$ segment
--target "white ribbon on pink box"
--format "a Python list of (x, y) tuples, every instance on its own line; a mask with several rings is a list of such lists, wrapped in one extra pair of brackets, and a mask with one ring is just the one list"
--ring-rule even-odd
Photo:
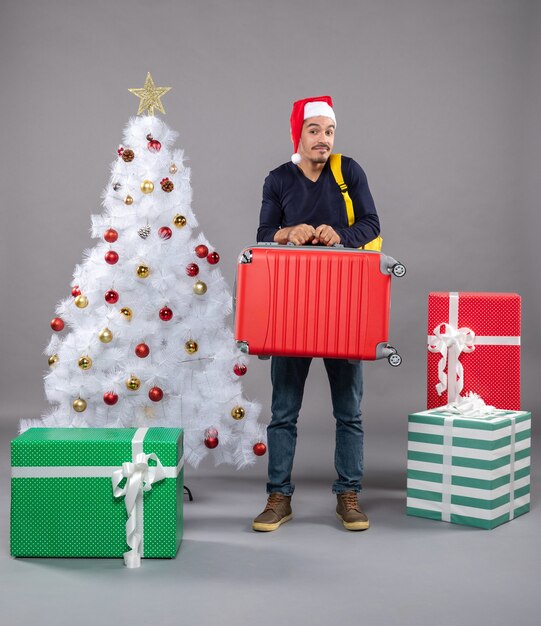
[(438, 363), (438, 375), (439, 381), (435, 388), (440, 396), (447, 388), (448, 403), (455, 402), (459, 398), (464, 386), (464, 373), (463, 366), (459, 359), (461, 353), (473, 352), (476, 345), (506, 345), (519, 346), (521, 340), (520, 336), (479, 336), (471, 329), (466, 327), (458, 328), (459, 292), (450, 292), (449, 303), (449, 322), (442, 322), (435, 327), (432, 335), (428, 335), (428, 351), (436, 353), (441, 353), (441, 357)]

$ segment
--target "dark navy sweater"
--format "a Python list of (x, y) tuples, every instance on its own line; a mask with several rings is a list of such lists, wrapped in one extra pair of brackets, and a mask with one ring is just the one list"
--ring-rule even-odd
[(342, 156), (342, 173), (353, 203), (355, 222), (349, 227), (344, 196), (335, 180), (328, 160), (317, 181), (313, 182), (305, 176), (300, 168), (290, 162), (284, 164), (269, 173), (264, 183), (262, 204), (257, 238), (257, 242), (272, 242), (275, 234), (280, 228), (306, 223), (316, 228), (324, 223), (333, 227), (341, 239), (341, 243), (346, 247), (357, 248), (376, 238), (380, 232), (379, 219), (364, 171), (353, 159)]

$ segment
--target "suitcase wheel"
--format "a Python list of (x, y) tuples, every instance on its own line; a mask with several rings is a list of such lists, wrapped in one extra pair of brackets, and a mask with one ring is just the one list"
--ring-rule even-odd
[(396, 263), (392, 268), (391, 270), (394, 276), (399, 277), (403, 277), (406, 273), (406, 269), (404, 265), (400, 263)]
[(402, 358), (398, 353), (394, 352), (394, 353), (388, 356), (388, 361), (391, 366), (396, 367), (400, 366), (402, 362)]

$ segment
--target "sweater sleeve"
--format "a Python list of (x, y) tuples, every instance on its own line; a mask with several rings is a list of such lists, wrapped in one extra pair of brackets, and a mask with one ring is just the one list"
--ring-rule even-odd
[(281, 228), (283, 219), (283, 211), (281, 205), (277, 186), (279, 186), (274, 176), (270, 173), (265, 180), (263, 188), (262, 206), (261, 207), (259, 225), (257, 233), (257, 242), (273, 242), (275, 233)]
[[(357, 248), (375, 239), (380, 233), (380, 223), (376, 208), (368, 184), (367, 177), (361, 166), (352, 159), (348, 158), (349, 162), (344, 170), (344, 179), (348, 187), (348, 191), (353, 204), (355, 220), (351, 226), (335, 229), (341, 239), (341, 243), (346, 247)], [(343, 162), (343, 166), (347, 164)]]

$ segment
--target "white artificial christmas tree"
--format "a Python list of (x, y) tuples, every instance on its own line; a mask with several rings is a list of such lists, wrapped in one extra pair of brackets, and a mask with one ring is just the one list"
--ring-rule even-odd
[(197, 222), (191, 207), (190, 169), (183, 165), (183, 151), (172, 147), (178, 134), (153, 114), (155, 107), (164, 112), (159, 99), (168, 88), (155, 88), (149, 73), (144, 89), (132, 91), (141, 98), (140, 110), (151, 113), (130, 119), (116, 160), (112, 163), (110, 180), (103, 194), (104, 213), (92, 216), (92, 236), (100, 240), (94, 248), (85, 251), (83, 263), (75, 267), (71, 296), (58, 303), (51, 326), (56, 331), (45, 351), (49, 358), (50, 371), (45, 377), (45, 390), (49, 402), (55, 405), (41, 420), (22, 421), (22, 431), (31, 426), (54, 427), (103, 427), (180, 426), (185, 430), (185, 459), (195, 467), (206, 454), (212, 454), (216, 463), (250, 464), (265, 451), (264, 431), (257, 420), (261, 407), (242, 396), (241, 377), (246, 371), (246, 359), (237, 348), (226, 319), (231, 310), (231, 293), (219, 269), (219, 256), (202, 234), (196, 232)]

